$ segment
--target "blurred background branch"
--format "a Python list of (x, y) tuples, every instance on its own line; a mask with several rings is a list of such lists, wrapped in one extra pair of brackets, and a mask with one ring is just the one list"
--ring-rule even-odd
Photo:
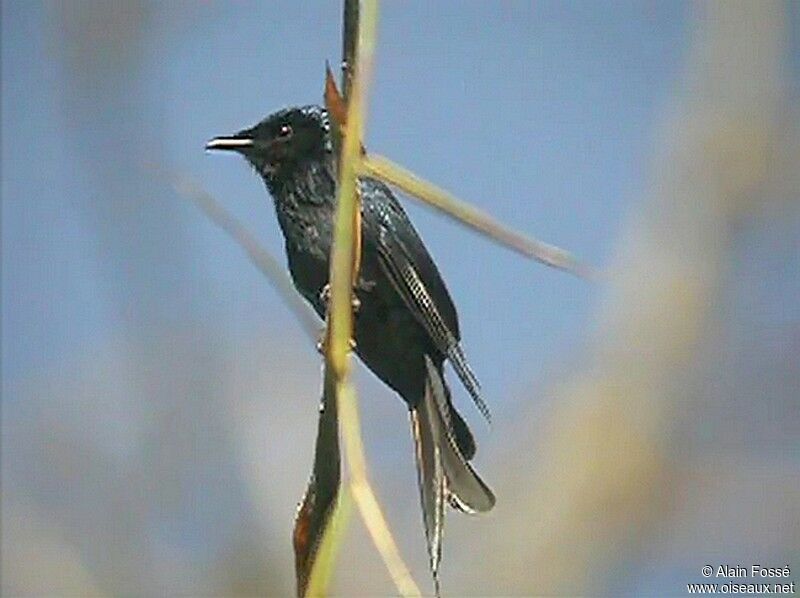
[(285, 304), (295, 316), (302, 329), (314, 343), (318, 340), (321, 328), (317, 316), (307, 303), (301, 298), (295, 289), (284, 266), (260, 245), (256, 239), (245, 226), (234, 217), (211, 195), (200, 187), (187, 176), (169, 172), (156, 165), (147, 167), (160, 178), (169, 183), (177, 193), (194, 204), (216, 225), (230, 236), (246, 253), (249, 259), (274, 287)]
[(362, 162), (362, 173), (377, 178), (397, 187), (413, 198), (419, 200), (458, 222), (483, 234), (497, 243), (544, 264), (587, 279), (597, 279), (598, 275), (592, 268), (579, 262), (568, 252), (562, 249), (517, 232), (511, 229), (480, 210), (460, 200), (384, 157), (369, 153)]

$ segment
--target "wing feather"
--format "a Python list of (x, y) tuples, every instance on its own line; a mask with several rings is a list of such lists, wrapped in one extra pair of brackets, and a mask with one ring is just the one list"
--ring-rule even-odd
[[(368, 225), (375, 228), (371, 232), (377, 247), (380, 265), (408, 307), (427, 332), (436, 348), (450, 359), (455, 371), (481, 413), (487, 420), (491, 419), (489, 410), (480, 393), (480, 384), (467, 362), (460, 340), (456, 311), (448, 292), (434, 263), (410, 221), (389, 189), (380, 183), (368, 179), (364, 182), (379, 186), (362, 195), (365, 200), (364, 209), (369, 217), (364, 219)], [(385, 194), (386, 201), (375, 201), (370, 199), (375, 192)]]

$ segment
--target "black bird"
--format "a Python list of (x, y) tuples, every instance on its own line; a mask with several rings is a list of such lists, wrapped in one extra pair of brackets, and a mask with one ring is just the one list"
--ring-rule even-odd
[[(431, 568), (436, 579), (440, 559), (445, 500), (463, 512), (483, 512), (492, 509), (496, 498), (469, 464), (477, 449), (470, 429), (454, 407), (443, 374), (444, 361), (449, 358), (460, 379), (487, 420), (489, 411), (481, 398), (478, 382), (468, 365), (460, 344), (460, 334), (456, 309), (437, 268), (408, 217), (390, 189), (377, 179), (360, 178), (362, 222), (362, 253), (360, 271), (354, 292), (358, 301), (354, 321), (355, 351), (368, 368), (400, 395), (409, 407), (416, 450), (418, 477)], [(231, 150), (242, 154), (261, 176), (273, 198), (280, 226), (284, 235), (289, 267), (295, 286), (321, 318), (325, 318), (336, 192), (336, 165), (327, 111), (318, 106), (287, 108), (232, 136), (215, 138), (206, 145), (206, 150)]]

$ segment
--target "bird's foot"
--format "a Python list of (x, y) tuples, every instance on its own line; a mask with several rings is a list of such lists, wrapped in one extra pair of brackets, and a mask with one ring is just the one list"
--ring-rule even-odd
[[(331, 293), (330, 285), (328, 282), (321, 290), (319, 294), (319, 298), (325, 307), (327, 311), (329, 305)], [(360, 308), (361, 303), (358, 297), (353, 293), (351, 297), (351, 306), (354, 313), (358, 312)]]
[[(327, 329), (323, 328), (320, 332), (316, 344), (316, 349), (320, 355), (325, 356), (326, 351)], [(349, 340), (349, 347), (350, 351), (354, 351), (357, 345), (356, 344), (355, 339), (351, 338)]]

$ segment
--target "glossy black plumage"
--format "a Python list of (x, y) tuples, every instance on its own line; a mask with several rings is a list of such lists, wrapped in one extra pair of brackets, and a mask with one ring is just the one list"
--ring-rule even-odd
[[(380, 181), (368, 178), (360, 180), (362, 211), (362, 257), (358, 281), (354, 291), (360, 303), (354, 321), (355, 350), (367, 367), (402, 397), (410, 409), (415, 442), (422, 505), (432, 567), (435, 574), (439, 564), (444, 503), (447, 498), (454, 507), (469, 511), (487, 511), (494, 505), (494, 497), (467, 462), (475, 455), (475, 443), (468, 427), (454, 407), (441, 369), (448, 358), (481, 412), (489, 416), (477, 383), (461, 348), (459, 325), (455, 306), (432, 258), (392, 191)], [(257, 125), (233, 136), (213, 139), (206, 148), (234, 150), (242, 154), (261, 175), (273, 197), (277, 215), (284, 236), (289, 267), (295, 286), (324, 319), (326, 307), (323, 290), (327, 285), (335, 203), (335, 165), (326, 111), (318, 106), (280, 110)]]

